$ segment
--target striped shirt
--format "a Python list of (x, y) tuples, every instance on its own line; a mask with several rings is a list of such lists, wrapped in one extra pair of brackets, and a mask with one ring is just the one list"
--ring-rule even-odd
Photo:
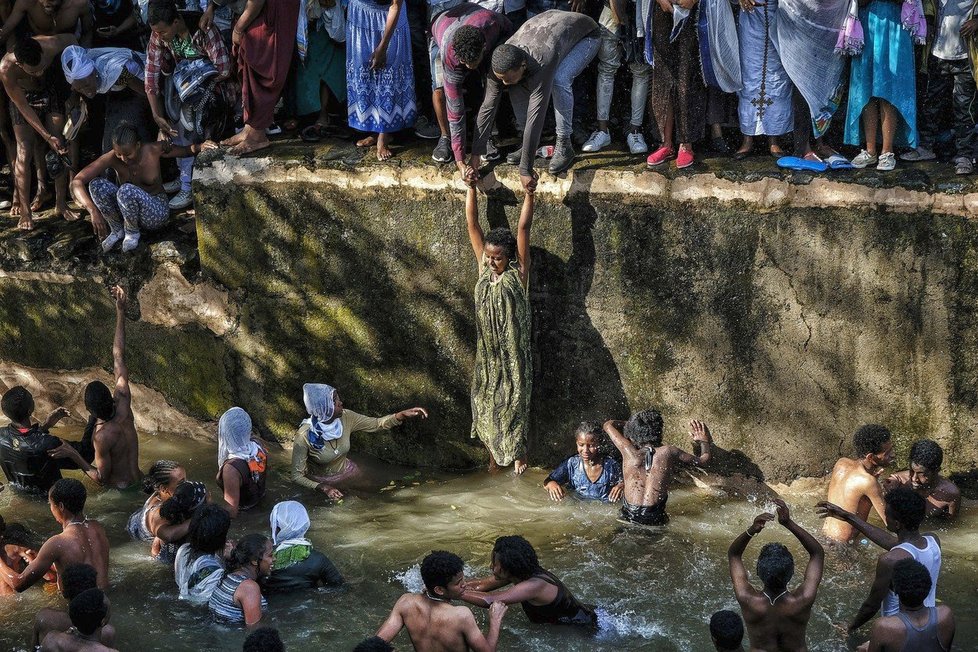
[[(245, 618), (242, 608), (234, 601), (234, 594), (241, 583), (249, 578), (241, 572), (226, 574), (211, 596), (208, 605), (211, 612), (220, 621), (231, 624), (245, 624)], [(266, 598), (262, 595), (261, 602), (261, 610), (263, 614), (267, 611), (268, 605)]]

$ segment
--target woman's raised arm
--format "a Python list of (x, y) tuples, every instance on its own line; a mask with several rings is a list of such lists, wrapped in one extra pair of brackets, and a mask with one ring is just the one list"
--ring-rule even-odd
[(484, 234), (479, 223), (477, 191), (472, 187), (468, 187), (466, 197), (465, 210), (468, 232), (473, 251), (478, 263), (481, 263), (484, 247)]
[(517, 250), (520, 266), (521, 281), (525, 288), (528, 281), (531, 262), (530, 236), (533, 218), (534, 208), (534, 193), (526, 192), (517, 229)]

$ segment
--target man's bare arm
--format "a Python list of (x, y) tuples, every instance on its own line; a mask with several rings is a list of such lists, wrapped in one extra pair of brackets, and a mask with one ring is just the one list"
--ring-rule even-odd
[(875, 478), (870, 481), (867, 481), (865, 492), (866, 497), (870, 500), (872, 506), (882, 521), (886, 526), (885, 505), (882, 488), (880, 484)]
[(854, 631), (871, 620), (879, 610), (891, 584), (894, 561), (888, 559), (888, 554), (884, 554), (879, 558), (875, 578), (869, 594), (863, 603), (849, 627), (849, 631)]
[(810, 559), (806, 568), (804, 578), (799, 597), (810, 604), (814, 602), (817, 595), (817, 591), (823, 574), (824, 564), (824, 550), (821, 544), (806, 530), (791, 519), (789, 509), (786, 503), (779, 498), (774, 501), (777, 506), (778, 520), (802, 545), (808, 554)]
[(125, 332), (125, 309), (127, 302), (125, 291), (119, 286), (115, 286), (112, 290), (112, 295), (116, 303), (116, 322), (113, 349), (114, 373), (116, 380), (115, 394), (117, 398), (124, 397), (128, 399), (130, 395), (128, 368), (125, 362), (126, 337)]
[(899, 539), (889, 531), (870, 524), (853, 513), (827, 501), (821, 501), (816, 506), (817, 514), (824, 518), (833, 518), (844, 521), (862, 533), (871, 541), (885, 550), (889, 550), (899, 543)]
[(41, 547), (37, 554), (22, 573), (18, 573), (9, 567), (0, 556), (0, 578), (12, 588), (18, 592), (22, 592), (43, 578), (54, 563), (57, 555), (57, 542), (53, 539), (49, 539)]
[(17, 0), (14, 4), (9, 16), (0, 29), (0, 43), (4, 43), (9, 37), (20, 22), (23, 20), (28, 3), (27, 0)]
[(411, 594), (404, 594), (397, 602), (388, 617), (375, 635), (389, 642), (392, 641), (403, 628), (404, 624), (400, 611), (403, 602)]
[(743, 563), (742, 556), (751, 539), (761, 531), (768, 522), (772, 521), (776, 517), (769, 513), (762, 513), (756, 517), (751, 525), (733, 541), (728, 551), (728, 561), (731, 578), (736, 598), (742, 603), (754, 595), (754, 590), (749, 581), (747, 571)]
[(701, 447), (699, 455), (692, 455), (676, 447), (672, 447), (672, 452), (676, 459), (683, 463), (698, 466), (703, 466), (709, 463), (712, 457), (712, 452), (711, 448), (712, 438), (709, 430), (706, 424), (696, 420), (692, 420), (689, 425), (690, 427), (690, 433), (694, 442), (699, 442)]
[(504, 602), (494, 602), (491, 606), (489, 612), (489, 625), (485, 637), (478, 627), (472, 613), (465, 608), (466, 613), (463, 634), (468, 648), (474, 652), (496, 652), (502, 619), (508, 608)]

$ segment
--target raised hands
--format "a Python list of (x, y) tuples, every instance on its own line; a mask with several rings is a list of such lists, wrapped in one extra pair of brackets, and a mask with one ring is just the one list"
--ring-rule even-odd
[(708, 427), (705, 423), (697, 420), (691, 420), (689, 423), (690, 431), (693, 441), (706, 442), (712, 442), (712, 437)]
[(775, 515), (768, 513), (762, 513), (755, 517), (754, 521), (746, 530), (747, 534), (752, 537), (757, 535), (767, 524), (775, 519)]

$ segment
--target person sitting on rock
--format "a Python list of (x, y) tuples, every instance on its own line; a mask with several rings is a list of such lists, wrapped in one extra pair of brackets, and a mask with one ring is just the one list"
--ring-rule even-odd
[[(856, 458), (841, 458), (835, 465), (831, 474), (826, 501), (856, 514), (860, 519), (867, 520), (871, 507), (886, 523), (882, 489), (878, 478), (885, 468), (891, 464), (894, 458), (890, 431), (884, 425), (868, 424), (856, 429), (853, 442)], [(822, 531), (825, 536), (837, 542), (851, 542), (856, 531), (846, 520), (826, 519)]]
[[(73, 625), (67, 611), (49, 608), (43, 608), (35, 615), (30, 649), (35, 650), (50, 632), (65, 632)], [(67, 567), (61, 578), (62, 594), (69, 603), (77, 596), (86, 590), (97, 588), (97, 572), (93, 567), (87, 564), (74, 564)], [(109, 648), (114, 645), (116, 632), (114, 627), (106, 622), (96, 630), (94, 638)]]
[[(75, 176), (71, 186), (74, 197), (90, 213), (95, 230), (102, 239), (101, 244), (103, 252), (107, 253), (122, 241), (122, 252), (130, 252), (137, 248), (142, 232), (160, 230), (169, 220), (170, 209), (161, 174), (161, 159), (193, 156), (210, 147), (210, 143), (177, 146), (168, 141), (142, 142), (136, 125), (123, 121), (114, 130), (112, 136), (112, 149), (96, 159)], [(115, 183), (104, 177), (107, 171), (111, 171)]]
[(940, 471), (943, 460), (943, 450), (937, 442), (930, 440), (919, 440), (912, 445), (909, 456), (910, 468), (893, 474), (883, 482), (888, 492), (897, 487), (909, 487), (927, 500), (927, 517), (932, 518), (944, 518), (951, 520), (957, 517), (961, 504), (961, 493), (958, 487), (950, 480), (941, 476)]
[(40, 648), (41, 652), (117, 652), (101, 642), (98, 632), (107, 622), (109, 615), (109, 601), (101, 589), (93, 588), (82, 592), (70, 602), (68, 612), (72, 627), (64, 632), (52, 632), (45, 637)]

